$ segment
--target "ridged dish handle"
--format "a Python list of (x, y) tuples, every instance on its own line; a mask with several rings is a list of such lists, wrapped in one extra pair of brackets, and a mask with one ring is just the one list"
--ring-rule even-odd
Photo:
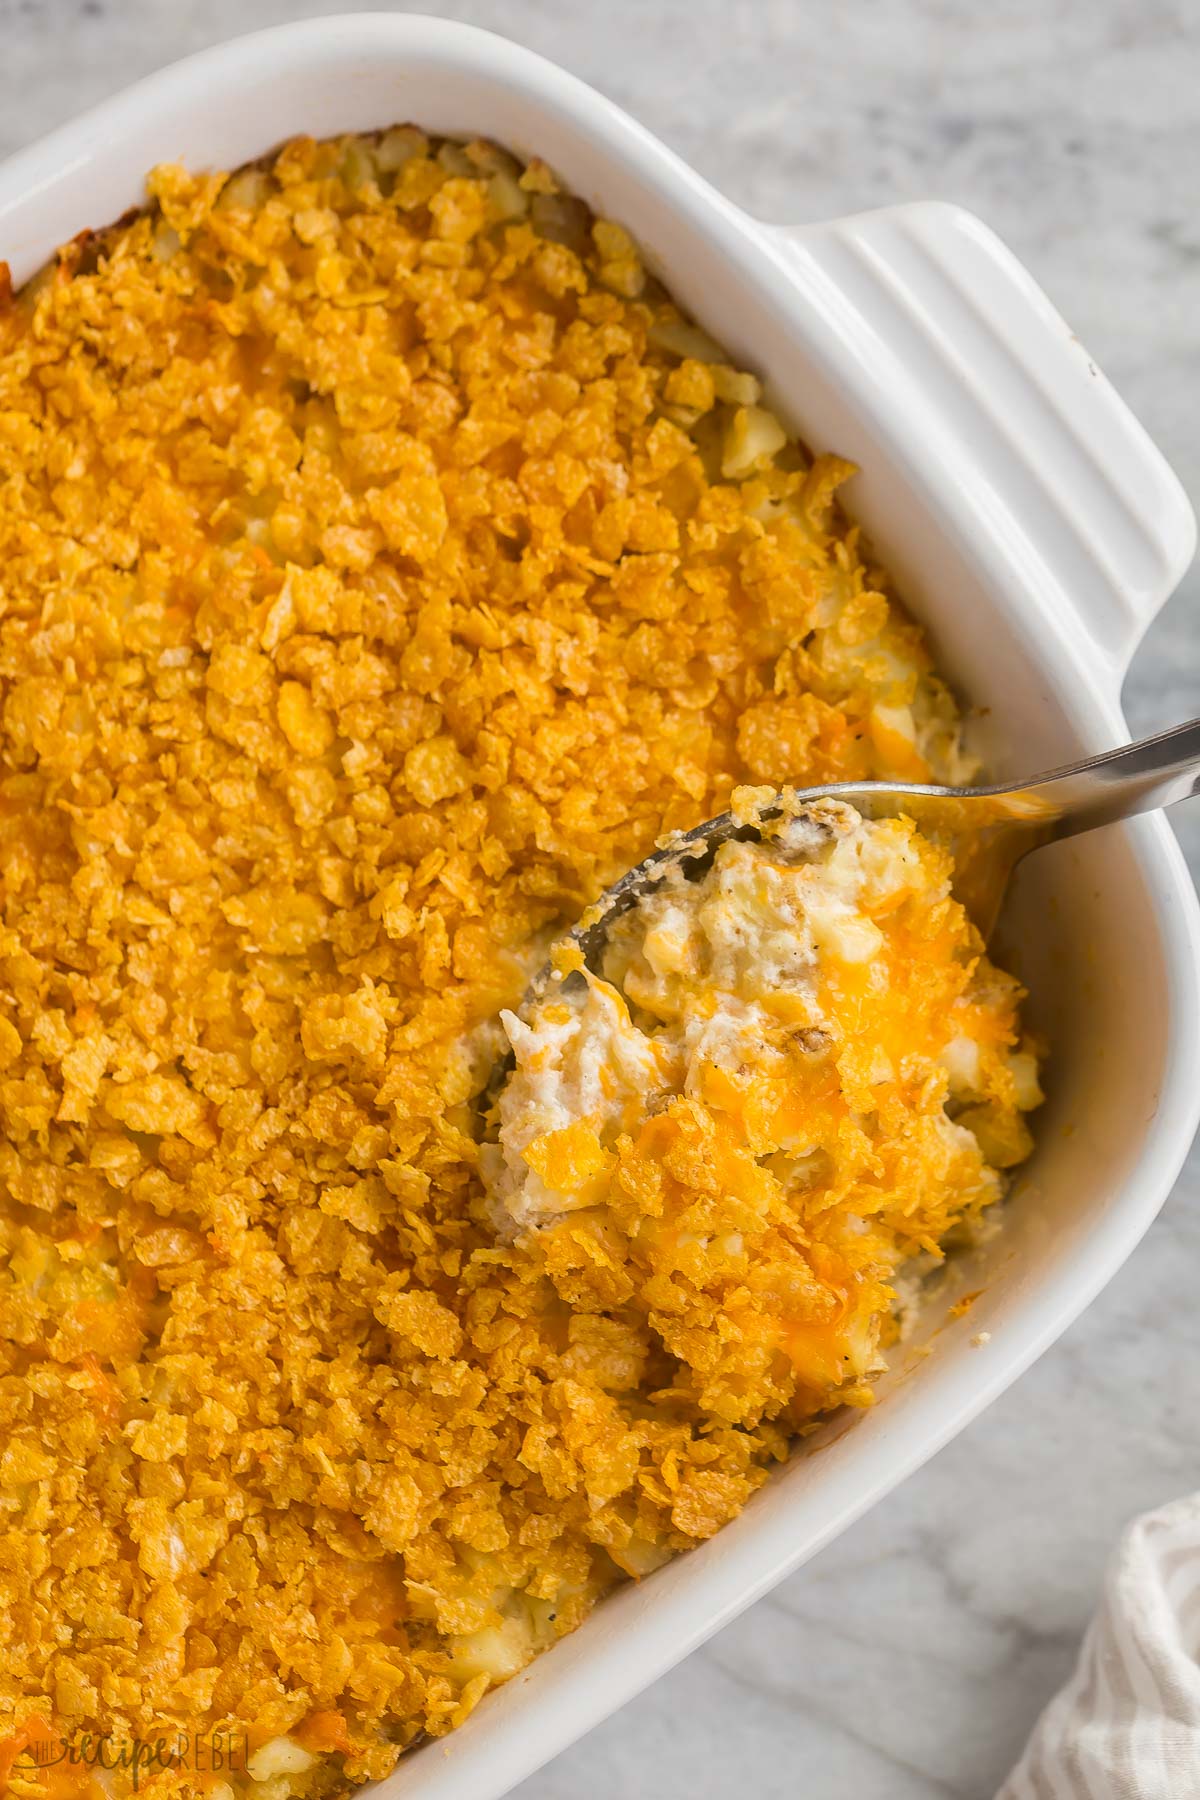
[(1197, 534), (1191, 506), (1170, 467), (1035, 282), (995, 234), (973, 215), (953, 205), (920, 202), (801, 228), (773, 228), (774, 248), (788, 263), (791, 277), (819, 293), (820, 306), (835, 311), (847, 358), (846, 374), (866, 400), (887, 394), (893, 429), (934, 473), (941, 492), (975, 513), (970, 523), (1023, 587), (1074, 627), (1119, 681), (1143, 632), (1190, 563)]

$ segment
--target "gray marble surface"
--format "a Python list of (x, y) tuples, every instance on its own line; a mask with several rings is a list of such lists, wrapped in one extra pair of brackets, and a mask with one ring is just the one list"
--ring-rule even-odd
[[(565, 1800), (611, 1792), (627, 1800), (748, 1793), (760, 1800), (988, 1800), (1042, 1704), (1069, 1667), (1108, 1546), (1132, 1513), (1200, 1483), (1200, 1318), (1193, 1271), (1200, 1270), (1200, 1157), (1195, 1155), (1159, 1222), (1105, 1294), (1035, 1369), (923, 1471), (817, 1559), (623, 1712), (523, 1786), (521, 1800)], [(625, 105), (738, 201), (765, 216), (796, 221), (911, 197), (950, 197), (980, 212), (1034, 271), (1200, 500), (1200, 104), (1200, 8), (1191, 0), (1013, 0), (993, 9), (965, 0), (563, 0), (429, 0), (423, 9), (488, 25), (554, 57)], [(318, 0), (0, 0), (0, 155), (163, 62), (256, 25), (340, 9)], [(1144, 731), (1200, 712), (1200, 578), (1193, 573), (1148, 635), (1126, 689), (1131, 725)], [(1200, 863), (1200, 805), (1177, 821), (1196, 868)]]

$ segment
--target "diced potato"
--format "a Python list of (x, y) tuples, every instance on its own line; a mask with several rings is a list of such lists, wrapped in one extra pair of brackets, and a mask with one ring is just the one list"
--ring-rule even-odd
[(520, 185), (518, 178), (507, 170), (500, 169), (491, 176), (488, 185), (489, 208), (494, 221), (505, 222), (525, 217), (529, 208), (529, 196)]
[(393, 174), (414, 156), (427, 154), (429, 146), (428, 140), (423, 133), (414, 127), (402, 126), (386, 132), (375, 147), (374, 156), (376, 165), (381, 172)]
[(450, 1650), (455, 1674), (465, 1683), (484, 1673), (497, 1683), (506, 1680), (525, 1667), (535, 1653), (534, 1633), (528, 1617), (523, 1614), (506, 1617), (500, 1623), (452, 1640)]
[(719, 364), (723, 362), (723, 353), (719, 345), (701, 328), (682, 319), (658, 320), (648, 328), (647, 338), (650, 345), (685, 359), (690, 359), (706, 364)]
[(650, 1574), (670, 1560), (671, 1552), (653, 1543), (634, 1537), (621, 1549), (610, 1552), (612, 1559), (623, 1572), (635, 1579), (641, 1579)]
[(440, 147), (437, 153), (437, 161), (446, 172), (453, 177), (478, 178), (479, 170), (464, 146), (453, 141), (446, 141)]
[(740, 479), (771, 460), (786, 443), (786, 434), (776, 417), (764, 408), (751, 405), (738, 408), (726, 433), (722, 458), (722, 474), (729, 479)]
[(241, 210), (251, 211), (262, 206), (273, 191), (274, 184), (271, 177), (265, 170), (252, 168), (234, 175), (225, 184), (217, 200), (217, 206), (220, 211)]
[(945, 1047), (939, 1059), (949, 1078), (949, 1086), (951, 1094), (959, 1094), (977, 1089), (980, 1070), (980, 1048), (977, 1041), (964, 1034), (957, 1034)]
[(347, 145), (342, 164), (343, 177), (348, 187), (355, 191), (375, 180), (377, 166), (374, 146), (362, 138), (354, 138)]
[(302, 1773), (311, 1768), (316, 1760), (315, 1756), (294, 1740), (286, 1736), (278, 1736), (268, 1740), (248, 1755), (246, 1764), (247, 1772), (253, 1781), (262, 1782), (277, 1776)]
[(814, 939), (822, 951), (847, 963), (868, 962), (879, 950), (883, 941), (882, 933), (871, 920), (851, 912), (841, 914), (831, 911), (819, 914), (814, 911), (811, 922)]
[(754, 407), (760, 399), (762, 391), (760, 383), (756, 377), (748, 372), (738, 371), (727, 364), (720, 363), (712, 370), (714, 390), (717, 399), (731, 405)]
[(1014, 1082), (1016, 1105), (1023, 1111), (1032, 1110), (1044, 1102), (1044, 1094), (1039, 1081), (1037, 1059), (1031, 1051), (1023, 1049), (1009, 1053), (1008, 1067)]
[(648, 932), (643, 945), (643, 952), (656, 974), (661, 975), (673, 971), (682, 971), (687, 965), (687, 932), (669, 928), (665, 923), (657, 928)]

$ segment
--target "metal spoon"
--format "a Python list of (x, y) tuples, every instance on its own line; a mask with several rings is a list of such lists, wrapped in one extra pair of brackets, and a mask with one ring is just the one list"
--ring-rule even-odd
[[(1138, 742), (1016, 783), (973, 788), (868, 782), (787, 791), (786, 809), (821, 799), (843, 800), (871, 819), (904, 813), (923, 831), (955, 851), (955, 890), (986, 941), (994, 927), (1013, 868), (1026, 854), (1042, 845), (1174, 803), (1200, 792), (1200, 720), (1194, 720)], [(686, 865), (687, 876), (703, 874), (720, 845), (731, 840), (752, 840), (761, 835), (753, 821), (728, 812), (664, 841), (654, 853), (611, 885), (568, 934), (590, 966), (600, 953), (613, 924), (661, 883), (672, 869)], [(757, 809), (763, 823), (781, 815), (784, 800)], [(533, 985), (533, 993), (543, 988), (548, 969)]]
[[(986, 942), (993, 931), (1013, 869), (1026, 854), (1042, 845), (1171, 804), (1200, 793), (1200, 722), (1199, 718), (1127, 746), (1014, 783), (972, 788), (874, 782), (781, 790), (779, 800), (757, 807), (752, 818), (729, 812), (663, 840), (653, 854), (618, 878), (557, 942), (576, 945), (587, 965), (596, 970), (612, 926), (679, 868), (689, 879), (704, 875), (723, 842), (758, 840), (759, 826), (816, 800), (833, 799), (848, 803), (868, 818), (908, 815), (925, 835), (951, 848), (955, 863), (954, 889)], [(482, 1115), (492, 1107), (515, 1063), (511, 1051), (495, 1065), (478, 1103)], [(541, 968), (526, 991), (525, 1004), (536, 1003), (561, 976), (550, 961)]]

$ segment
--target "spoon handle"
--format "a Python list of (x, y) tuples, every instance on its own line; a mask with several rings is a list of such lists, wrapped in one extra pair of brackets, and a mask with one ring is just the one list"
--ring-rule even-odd
[(1138, 814), (1166, 807), (1200, 792), (1200, 718), (1049, 774), (1029, 784), (1025, 791), (1050, 803), (1058, 814), (1052, 836), (1065, 837)]

